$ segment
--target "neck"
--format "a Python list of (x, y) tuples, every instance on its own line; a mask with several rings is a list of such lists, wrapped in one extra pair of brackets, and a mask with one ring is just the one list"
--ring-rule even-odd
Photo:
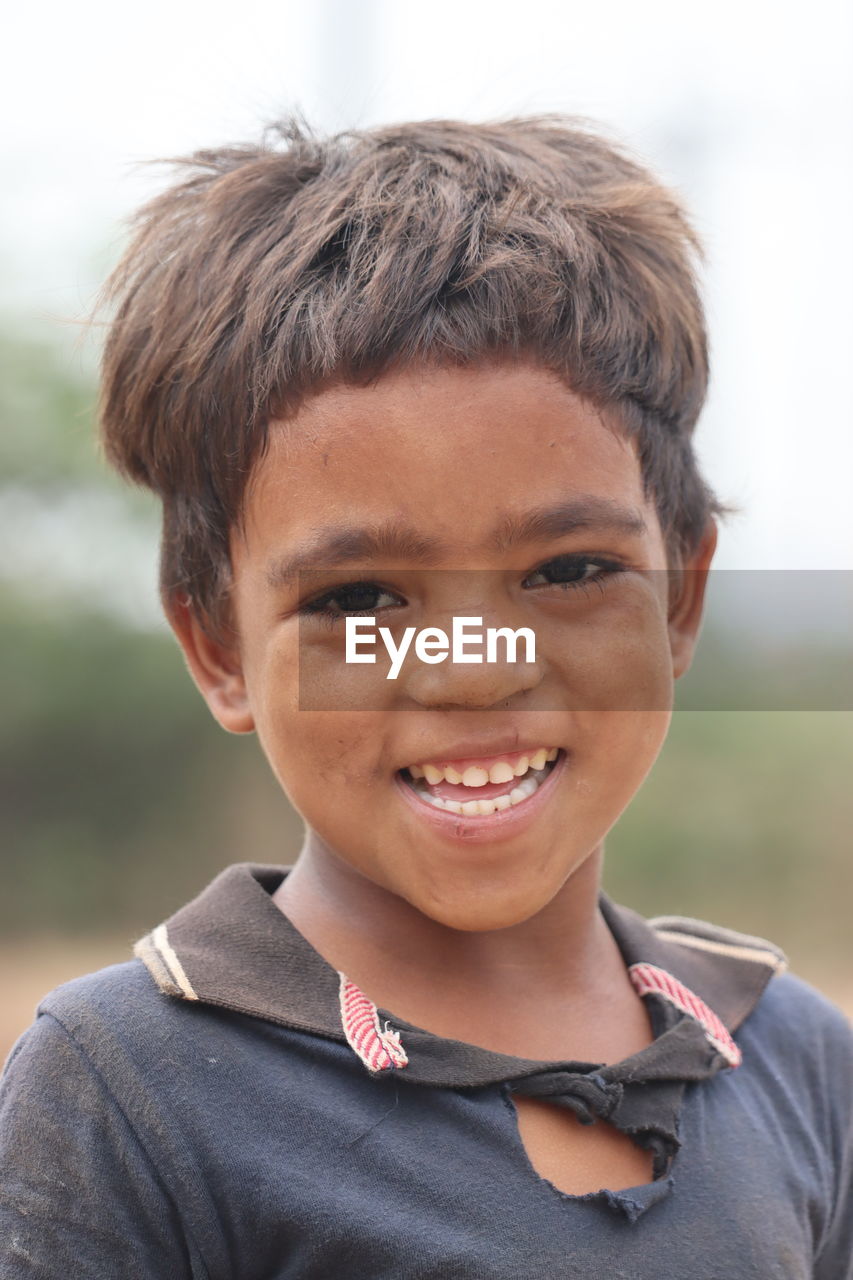
[(464, 932), (434, 921), (401, 898), (357, 873), (314, 836), (309, 835), (295, 866), (273, 897), (279, 907), (322, 956), (358, 984), (377, 1004), (414, 1023), (428, 1013), (438, 991), (445, 1013), (451, 987), (457, 1004), (487, 1009), (495, 1003), (532, 1002), (545, 1011), (551, 1001), (584, 1007), (610, 986), (617, 974), (624, 978), (624, 966), (614, 941), (598, 909), (602, 848), (596, 849), (541, 912), (517, 925), (491, 931)]

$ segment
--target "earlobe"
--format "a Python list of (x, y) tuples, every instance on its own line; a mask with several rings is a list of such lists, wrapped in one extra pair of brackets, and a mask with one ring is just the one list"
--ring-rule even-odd
[(189, 671), (213, 716), (226, 731), (236, 734), (253, 733), (255, 726), (238, 649), (213, 638), (205, 628), (187, 596), (177, 593), (165, 603), (166, 615), (182, 649)]
[(684, 675), (691, 665), (700, 630), (710, 567), (717, 544), (717, 526), (712, 520), (708, 525), (699, 544), (682, 568), (673, 574), (671, 590), (668, 626), (674, 680)]

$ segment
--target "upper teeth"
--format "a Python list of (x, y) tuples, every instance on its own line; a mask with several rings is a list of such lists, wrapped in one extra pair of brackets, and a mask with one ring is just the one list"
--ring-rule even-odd
[(514, 777), (522, 777), (529, 769), (536, 770), (542, 769), (546, 763), (556, 759), (558, 752), (557, 748), (550, 749), (543, 747), (530, 754), (525, 754), (518, 758), (514, 765), (505, 760), (498, 761), (487, 769), (483, 766), (471, 765), (460, 774), (452, 765), (442, 766), (431, 763), (409, 766), (409, 772), (414, 779), (424, 778), (428, 784), (433, 785), (443, 781), (474, 788), (482, 786), (489, 782), (494, 783), (510, 782)]

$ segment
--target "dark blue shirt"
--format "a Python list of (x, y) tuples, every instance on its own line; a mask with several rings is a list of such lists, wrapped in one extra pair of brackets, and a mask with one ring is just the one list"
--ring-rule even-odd
[[(850, 1279), (853, 1275), (853, 1035), (843, 1015), (806, 984), (784, 973), (770, 944), (686, 920), (649, 923), (609, 903), (606, 917), (628, 962), (672, 977), (674, 995), (651, 994), (658, 1037), (649, 1049), (614, 1068), (528, 1062), (446, 1040), (383, 1014), (348, 1032), (338, 976), (270, 902), (282, 871), (232, 867), (193, 903), (142, 942), (139, 958), (65, 985), (47, 997), (9, 1059), (0, 1092), (0, 1274), (4, 1280), (92, 1276), (93, 1280), (338, 1280), (582, 1278), (588, 1280)], [(519, 1137), (509, 1082), (558, 1081), (571, 1099), (604, 1097), (615, 1124), (632, 1109), (664, 1132), (673, 1101), (673, 1063), (681, 1077), (674, 1115), (674, 1145), (653, 1182), (631, 1190), (571, 1197), (535, 1173)], [(373, 1026), (395, 1059), (369, 1070), (363, 1055), (382, 1048)], [(712, 1007), (727, 1029), (705, 1022)], [(631, 1099), (631, 1077), (644, 1079)], [(683, 991), (696, 1001), (686, 1014)]]

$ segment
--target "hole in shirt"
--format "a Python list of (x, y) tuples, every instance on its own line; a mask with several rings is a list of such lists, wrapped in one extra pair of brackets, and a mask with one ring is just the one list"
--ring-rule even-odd
[(653, 1154), (639, 1147), (628, 1135), (601, 1119), (590, 1125), (581, 1124), (574, 1112), (538, 1098), (515, 1094), (508, 1094), (516, 1113), (519, 1136), (534, 1171), (561, 1191), (574, 1195), (583, 1195), (607, 1189), (617, 1191), (653, 1182)]

